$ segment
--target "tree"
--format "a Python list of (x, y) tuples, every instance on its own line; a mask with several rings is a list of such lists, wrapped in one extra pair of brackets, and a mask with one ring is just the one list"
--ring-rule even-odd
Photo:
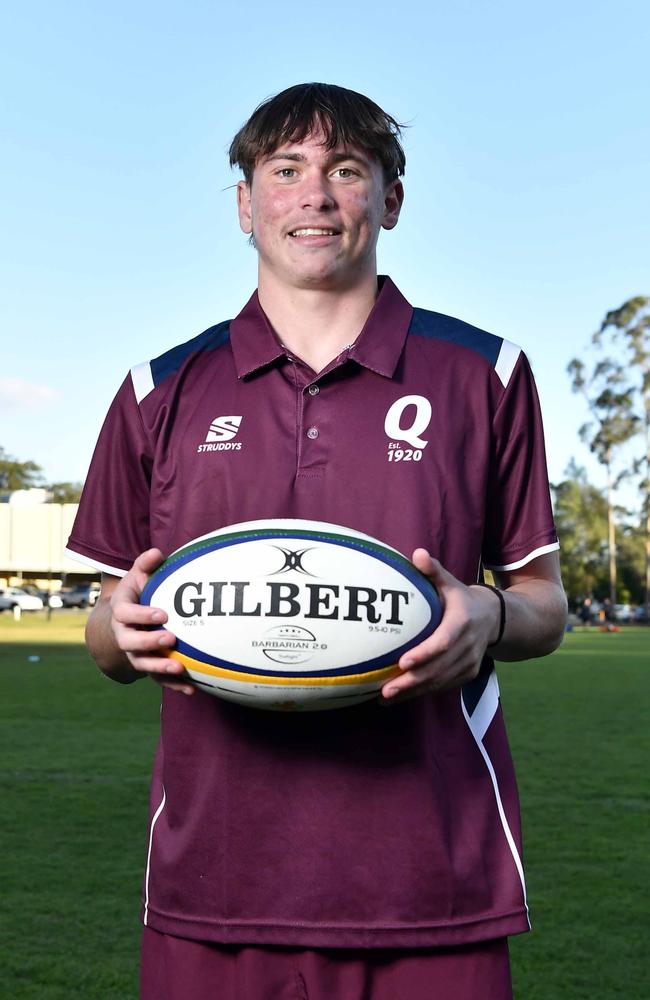
[(620, 583), (619, 592), (619, 598), (621, 602), (639, 604), (643, 603), (645, 595), (645, 523), (643, 524), (624, 524), (620, 532), (617, 546)]
[(32, 461), (21, 462), (6, 452), (4, 448), (0, 445), (0, 489), (6, 492), (12, 492), (18, 490), (44, 486), (44, 479), (41, 467), (36, 463)]
[(40, 487), (46, 489), (51, 495), (51, 503), (77, 503), (81, 494), (82, 484), (78, 482), (61, 482), (50, 484), (46, 483), (41, 467), (34, 461), (20, 461), (7, 453), (4, 448), (0, 445), (0, 490), (6, 493)]
[(637, 375), (635, 390), (639, 401), (640, 423), (644, 436), (644, 454), (635, 467), (641, 474), (641, 489), (645, 540), (645, 568), (644, 599), (646, 607), (650, 607), (650, 297), (636, 296), (626, 301), (620, 308), (608, 312), (599, 330), (594, 336), (594, 343), (601, 348), (606, 333), (610, 332), (614, 340), (624, 340), (633, 372)]
[(58, 504), (71, 503), (77, 503), (80, 498), (83, 484), (79, 482), (57, 482), (59, 483), (48, 484), (47, 488), (51, 495), (51, 501)]
[(580, 427), (580, 435), (600, 463), (605, 467), (607, 484), (609, 591), (610, 602), (616, 603), (617, 571), (615, 513), (615, 492), (622, 479), (630, 474), (627, 468), (615, 476), (613, 463), (617, 449), (638, 432), (639, 418), (634, 412), (634, 387), (627, 383), (627, 372), (622, 364), (607, 356), (597, 360), (590, 375), (586, 374), (585, 363), (576, 357), (568, 365), (568, 372), (572, 379), (572, 389), (584, 396), (594, 421)]
[(560, 542), (560, 555), (563, 581), (569, 598), (575, 601), (590, 595), (604, 596), (608, 589), (607, 533), (608, 519), (607, 502), (601, 491), (587, 481), (586, 471), (572, 460), (565, 474), (568, 478), (551, 486), (554, 500), (554, 516)]

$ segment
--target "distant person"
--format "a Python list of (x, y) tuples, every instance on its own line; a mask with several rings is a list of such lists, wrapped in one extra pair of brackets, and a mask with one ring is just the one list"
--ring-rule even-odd
[[(562, 641), (566, 615), (536, 393), (528, 363), (517, 346), (458, 320), (411, 306), (389, 278), (377, 276), (376, 247), (380, 231), (396, 227), (402, 206), (405, 159), (396, 121), (365, 96), (333, 85), (305, 84), (289, 88), (260, 106), (234, 138), (229, 157), (244, 172), (236, 190), (240, 227), (255, 240), (259, 286), (238, 316), (132, 370), (116, 396), (100, 436), (68, 547), (103, 572), (102, 595), (88, 623), (88, 646), (103, 672), (124, 684), (149, 676), (164, 686), (160, 741), (153, 774), (143, 905), (142, 997), (148, 1000), (264, 1000), (281, 997), (317, 1000), (506, 1000), (512, 996), (506, 937), (529, 929), (516, 789), (493, 662), (547, 655)], [(249, 709), (194, 690), (178, 664), (161, 656), (175, 636), (149, 629), (166, 615), (137, 601), (148, 576), (166, 554), (197, 536), (246, 519), (315, 518), (370, 533), (405, 553), (437, 585), (445, 607), (437, 632), (401, 658), (402, 676), (385, 684), (382, 700), (343, 710), (290, 715)], [(233, 449), (202, 448), (212, 426), (226, 426)], [(481, 585), (482, 565), (493, 571), (498, 587)]]
[(584, 626), (590, 626), (592, 619), (592, 599), (587, 597), (583, 601), (580, 611), (580, 618)]

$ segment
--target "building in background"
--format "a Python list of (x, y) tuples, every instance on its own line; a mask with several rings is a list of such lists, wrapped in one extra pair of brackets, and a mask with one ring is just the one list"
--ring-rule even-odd
[(78, 507), (76, 503), (50, 503), (51, 496), (46, 489), (34, 488), (6, 494), (0, 497), (0, 587), (20, 586), (24, 583), (32, 583), (40, 589), (56, 592), (64, 585), (96, 580), (100, 577), (90, 569), (65, 557), (64, 550)]

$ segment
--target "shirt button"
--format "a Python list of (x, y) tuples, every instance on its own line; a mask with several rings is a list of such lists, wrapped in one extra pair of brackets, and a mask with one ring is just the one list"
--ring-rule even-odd
[(314, 396), (318, 395), (320, 390), (318, 385), (314, 384), (310, 385), (308, 391), (310, 395)]
[(312, 440), (315, 440), (319, 435), (319, 430), (315, 427), (310, 427), (307, 431), (307, 437)]

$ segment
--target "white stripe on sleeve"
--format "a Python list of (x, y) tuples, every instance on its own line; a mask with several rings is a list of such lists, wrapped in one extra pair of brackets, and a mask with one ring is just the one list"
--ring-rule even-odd
[(486, 568), (492, 571), (502, 572), (519, 569), (537, 557), (560, 549), (560, 545), (557, 540), (556, 542), (540, 547), (532, 551), (520, 559), (512, 563), (501, 565), (485, 564)]
[(504, 387), (507, 387), (518, 358), (521, 353), (521, 348), (517, 345), (505, 339), (504, 338), (495, 366), (495, 371)]
[(139, 364), (132, 368), (130, 373), (136, 399), (138, 404), (153, 390), (154, 385), (150, 362), (146, 361)]
[(124, 577), (128, 571), (126, 570), (108, 565), (76, 552), (72, 549), (66, 547), (63, 554), (75, 561), (89, 566), (99, 571), (120, 577)]

